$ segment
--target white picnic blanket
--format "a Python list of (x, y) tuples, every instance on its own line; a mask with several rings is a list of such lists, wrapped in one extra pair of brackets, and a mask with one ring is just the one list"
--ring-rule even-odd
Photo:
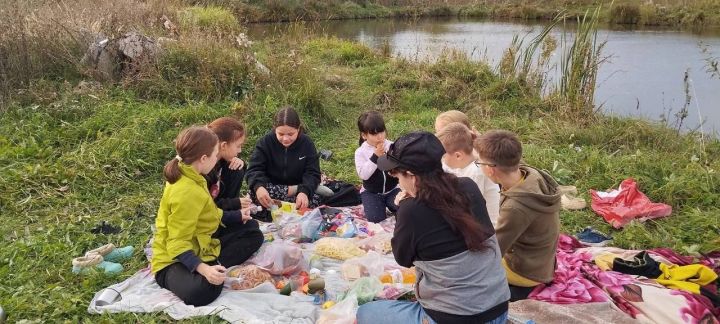
[(291, 323), (295, 324), (314, 323), (318, 315), (318, 307), (311, 302), (297, 297), (280, 295), (272, 284), (266, 283), (250, 290), (239, 291), (224, 289), (218, 298), (209, 305), (201, 307), (190, 306), (185, 304), (171, 292), (160, 287), (155, 281), (149, 268), (145, 268), (123, 282), (107, 287), (120, 293), (121, 299), (114, 303), (102, 306), (97, 306), (97, 300), (102, 291), (96, 293), (88, 308), (88, 312), (93, 314), (126, 312), (143, 313), (165, 312), (174, 319), (178, 320), (197, 316), (216, 315), (232, 323)]

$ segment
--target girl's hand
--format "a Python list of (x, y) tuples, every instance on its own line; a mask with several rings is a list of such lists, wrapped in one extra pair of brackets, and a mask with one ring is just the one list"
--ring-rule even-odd
[(408, 197), (407, 193), (404, 191), (400, 191), (396, 196), (394, 200), (394, 204), (397, 206), (399, 206), (400, 202), (404, 199)]
[(379, 157), (385, 155), (384, 142), (381, 142), (375, 147), (374, 154)]
[(229, 169), (233, 170), (237, 170), (242, 168), (244, 165), (244, 161), (241, 159), (237, 157), (235, 157), (230, 161), (229, 162)]
[(205, 277), (211, 284), (216, 285), (222, 285), (226, 277), (225, 273), (227, 269), (220, 265), (215, 265), (211, 266), (205, 263), (200, 263), (196, 269), (196, 271)]
[(255, 208), (247, 207), (248, 208), (243, 208), (241, 211), (242, 220), (243, 224), (252, 219), (252, 217), (251, 212), (256, 209)]
[(256, 196), (257, 198), (259, 203), (264, 207), (268, 209), (269, 209), (272, 203), (272, 200), (269, 194), (269, 193), (265, 187), (259, 187), (256, 191)]
[(305, 193), (301, 192), (297, 194), (295, 203), (297, 208), (295, 209), (300, 210), (309, 206), (309, 202), (308, 197)]
[(252, 203), (252, 202), (251, 198), (247, 197), (243, 197), (239, 198), (241, 205), (241, 209), (245, 209), (249, 207)]

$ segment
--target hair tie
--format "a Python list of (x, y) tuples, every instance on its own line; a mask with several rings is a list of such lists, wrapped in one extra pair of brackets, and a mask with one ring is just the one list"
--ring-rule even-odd
[(178, 155), (177, 156), (176, 154), (175, 159), (179, 161), (177, 162), (182, 162), (182, 158)]

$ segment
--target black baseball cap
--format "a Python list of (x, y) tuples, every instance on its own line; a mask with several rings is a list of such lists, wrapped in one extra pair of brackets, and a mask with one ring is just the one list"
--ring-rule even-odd
[(441, 158), (446, 152), (439, 140), (434, 134), (423, 131), (417, 131), (403, 135), (394, 142), (384, 156), (379, 157), (377, 161), (377, 165), (379, 169), (385, 171), (400, 168), (418, 174), (426, 173), (432, 171), (442, 168)]

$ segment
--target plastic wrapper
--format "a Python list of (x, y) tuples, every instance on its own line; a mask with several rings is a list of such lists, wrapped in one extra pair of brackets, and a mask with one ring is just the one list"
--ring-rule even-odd
[(320, 316), (316, 322), (318, 324), (353, 324), (355, 323), (358, 306), (357, 298), (347, 298), (331, 307), (320, 312)]
[(592, 201), (591, 204), (593, 211), (600, 215), (610, 224), (615, 228), (620, 228), (624, 226), (632, 220), (637, 220), (641, 221), (669, 216), (672, 212), (672, 207), (666, 204), (658, 203), (653, 203), (646, 195), (639, 191), (637, 183), (632, 179), (626, 179), (620, 185), (618, 189), (608, 192), (602, 192), (591, 190)]
[(315, 253), (327, 257), (337, 259), (344, 260), (365, 255), (365, 252), (356, 246), (350, 239), (346, 239), (333, 237), (327, 237), (319, 239), (315, 244)]
[(263, 245), (256, 255), (247, 262), (254, 264), (274, 275), (287, 275), (307, 269), (300, 247), (296, 244), (291, 242), (277, 240)]
[(373, 236), (368, 237), (358, 241), (356, 243), (358, 247), (366, 251), (375, 251), (381, 254), (387, 254), (392, 252), (392, 248), (391, 241), (393, 234), (385, 232), (381, 232)]
[(249, 265), (241, 265), (230, 267), (227, 272), (227, 277), (224, 283), (225, 287), (235, 290), (245, 290), (254, 288), (265, 282), (273, 283), (272, 277), (269, 273), (257, 266), (251, 264)]
[(323, 220), (320, 208), (316, 208), (304, 216), (300, 219), (301, 229), (301, 237), (302, 241), (307, 242), (312, 242), (318, 238), (318, 230)]
[(416, 280), (416, 273), (414, 268), (410, 269), (406, 268), (399, 268), (390, 270), (379, 275), (379, 278), (382, 283), (397, 284), (414, 284)]
[(357, 234), (358, 230), (353, 222), (353, 218), (349, 218), (340, 226), (336, 229), (336, 233), (338, 237), (347, 238), (351, 238), (355, 236)]
[(394, 262), (383, 257), (375, 251), (369, 251), (367, 255), (346, 260), (341, 266), (341, 270), (343, 277), (347, 280), (355, 280), (364, 277), (372, 276), (373, 277), (379, 277), (384, 273), (386, 264)]
[(302, 234), (302, 230), (301, 225), (299, 222), (295, 222), (287, 224), (280, 230), (280, 237), (284, 239), (289, 240), (297, 241), (301, 238)]
[(396, 300), (400, 297), (412, 291), (412, 285), (384, 285), (383, 290), (375, 296), (377, 299), (392, 300)]
[(383, 288), (383, 284), (375, 277), (362, 277), (354, 282), (348, 291), (343, 299), (344, 300), (348, 298), (356, 297), (358, 305), (361, 305), (374, 300), (375, 296), (382, 292)]

